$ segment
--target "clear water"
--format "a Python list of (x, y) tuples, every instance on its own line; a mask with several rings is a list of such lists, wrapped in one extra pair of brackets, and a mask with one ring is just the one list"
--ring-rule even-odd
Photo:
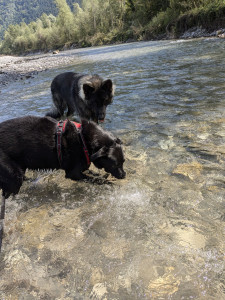
[(145, 42), (68, 51), (58, 55), (74, 55), (74, 65), (39, 73), (34, 79), (17, 82), (6, 87), (0, 94), (0, 121), (29, 114), (43, 116), (51, 106), (50, 83), (55, 75), (66, 70), (72, 70), (84, 73), (95, 73), (112, 78), (116, 85), (114, 103), (108, 107), (105, 129), (112, 131), (123, 140), (126, 159), (125, 166), (127, 178), (121, 181), (112, 179), (101, 184), (93, 183), (73, 182), (64, 178), (64, 172), (27, 172), (29, 180), (25, 182), (19, 194), (7, 201), (5, 225), (5, 235), (0, 263), (0, 291), (1, 299), (171, 299), (225, 299), (225, 205), (225, 146), (225, 45), (222, 39), (201, 39), (199, 40)]

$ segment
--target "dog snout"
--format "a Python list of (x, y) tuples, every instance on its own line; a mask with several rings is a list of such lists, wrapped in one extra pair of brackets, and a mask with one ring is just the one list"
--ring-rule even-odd
[(126, 172), (124, 170), (120, 169), (118, 169), (116, 173), (113, 175), (118, 179), (124, 179), (126, 176)]
[(121, 179), (124, 179), (126, 177), (126, 173), (123, 169), (122, 171), (122, 175)]
[(105, 116), (105, 114), (103, 113), (99, 113), (98, 118), (98, 119), (100, 122), (104, 122)]

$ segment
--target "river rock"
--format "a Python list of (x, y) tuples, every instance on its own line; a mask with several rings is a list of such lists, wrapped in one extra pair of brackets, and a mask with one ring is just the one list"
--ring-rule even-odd
[(149, 283), (148, 288), (151, 293), (151, 296), (155, 298), (153, 299), (166, 299), (163, 297), (166, 297), (168, 299), (173, 294), (178, 291), (178, 288), (180, 284), (180, 280), (178, 280), (176, 276), (172, 273), (174, 273), (174, 268), (172, 267), (167, 267), (164, 275), (157, 278)]
[(107, 292), (107, 288), (105, 283), (99, 283), (95, 284), (90, 295), (90, 299), (96, 299), (96, 300), (98, 299), (107, 300), (107, 296), (105, 295), (109, 292)]
[(92, 282), (93, 286), (98, 283), (104, 282), (105, 277), (101, 268), (96, 267), (92, 269), (91, 280), (91, 284)]
[(182, 164), (179, 164), (172, 172), (173, 175), (178, 175), (176, 174), (182, 175), (191, 179), (192, 180), (193, 180), (197, 179), (200, 174), (201, 174), (203, 167), (200, 163), (194, 161), (194, 162)]
[(183, 33), (180, 37), (180, 38), (185, 39), (197, 38), (202, 37), (207, 37), (211, 35), (207, 32), (207, 30), (202, 28), (196, 27), (193, 28), (191, 28)]
[(114, 259), (123, 259), (126, 253), (129, 249), (129, 245), (126, 239), (119, 239), (115, 242), (110, 242), (110, 240), (106, 240), (103, 244), (102, 247), (102, 251), (106, 257)]
[(217, 30), (216, 33), (217, 37), (218, 36), (224, 32), (220, 29), (221, 30)]
[(218, 37), (221, 38), (225, 38), (225, 33), (221, 33), (223, 34), (219, 34)]

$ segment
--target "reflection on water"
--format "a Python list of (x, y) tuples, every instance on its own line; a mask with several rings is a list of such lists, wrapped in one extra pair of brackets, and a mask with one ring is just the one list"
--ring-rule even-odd
[[(78, 182), (64, 179), (64, 171), (42, 172), (27, 172), (28, 179), (22, 187), (19, 195), (7, 201), (5, 226), (6, 230), (0, 264), (0, 293), (2, 299), (197, 299), (225, 299), (224, 225), (225, 217), (224, 203), (225, 187), (225, 120), (224, 41), (215, 39), (200, 39), (202, 40), (146, 42), (69, 51), (60, 55), (75, 55), (82, 63), (76, 63), (76, 72), (98, 73), (105, 77), (111, 77), (117, 85), (113, 104), (109, 107), (104, 127), (118, 135), (123, 140), (125, 149), (127, 178), (121, 181), (111, 178), (102, 184)], [(35, 79), (18, 82), (5, 88), (1, 93), (0, 120), (30, 114), (42, 116), (51, 106), (50, 84), (53, 77), (60, 72), (75, 69), (71, 66), (40, 73)]]

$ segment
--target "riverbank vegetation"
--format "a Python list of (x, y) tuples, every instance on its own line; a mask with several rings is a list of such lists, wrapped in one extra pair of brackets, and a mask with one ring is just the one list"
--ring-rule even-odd
[(190, 28), (197, 27), (202, 27), (208, 31), (212, 31), (220, 28), (225, 27), (225, 0), (83, 0), (81, 4), (74, 2), (72, 9), (65, 0), (54, 0), (58, 12), (55, 17), (52, 13), (48, 15), (44, 13), (41, 17), (27, 24), (25, 22), (15, 25), (10, 25), (5, 32), (4, 37), (0, 46), (0, 53), (5, 54), (20, 54), (28, 52), (41, 51), (46, 51), (54, 49), (65, 49), (71, 47), (82, 47), (120, 42), (134, 41), (164, 38), (175, 38)]

